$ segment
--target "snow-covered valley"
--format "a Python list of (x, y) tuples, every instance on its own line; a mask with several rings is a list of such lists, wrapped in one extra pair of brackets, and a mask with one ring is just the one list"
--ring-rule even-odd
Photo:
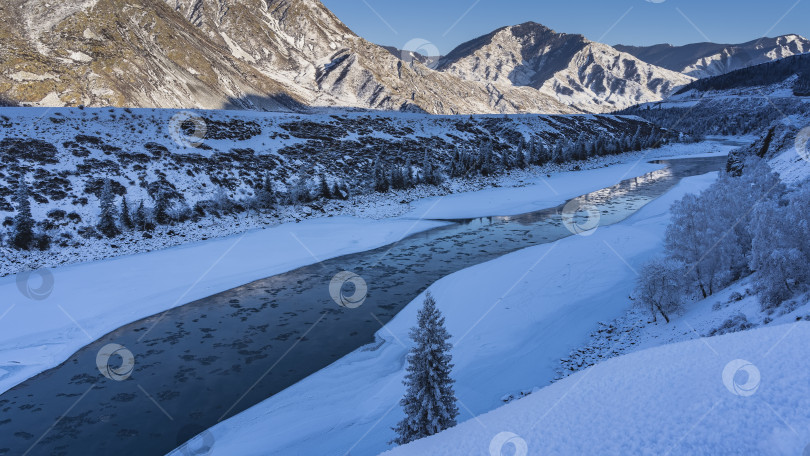
[(344, 456), (725, 455), (810, 456), (810, 168), (810, 42), (806, 37), (810, 4), (788, 0), (760, 3), (616, 2), (407, 2), (323, 0), (84, 0), (60, 4), (45, 0), (0, 0), (0, 382), (0, 456)]
[[(663, 231), (667, 224), (669, 205), (685, 193), (707, 187), (715, 178), (714, 174), (686, 179), (677, 187), (618, 225), (598, 228), (591, 236), (573, 236), (552, 244), (525, 249), (448, 276), (429, 287), (447, 318), (448, 329), (453, 336), (456, 386), (461, 412), (460, 421), (475, 421), (475, 416), (498, 407), (504, 397), (553, 381), (560, 359), (586, 340), (598, 322), (620, 317), (631, 305), (627, 297), (632, 291), (635, 268), (662, 249)], [(214, 442), (212, 454), (374, 454), (388, 449), (387, 441), (394, 437), (390, 429), (401, 416), (396, 404), (403, 393), (404, 357), (407, 351), (408, 330), (413, 324), (421, 295), (376, 334), (381, 343), (354, 353), (244, 413), (211, 429), (209, 439)], [(472, 454), (485, 454), (487, 446)]]
[[(497, 214), (513, 214), (554, 206), (580, 194), (607, 186), (620, 180), (659, 169), (661, 165), (648, 165), (641, 156), (624, 156), (624, 164), (589, 170), (534, 177), (523, 182), (521, 187), (492, 189), (424, 200), (412, 204), (411, 212), (395, 219), (370, 223), (365, 219), (337, 218), (306, 221), (217, 240), (211, 240), (155, 252), (59, 268), (52, 270), (53, 289), (47, 299), (32, 302), (19, 292), (17, 280), (11, 277), (2, 278), (3, 289), (13, 302), (3, 321), (19, 331), (8, 331), (4, 350), (5, 389), (41, 370), (57, 364), (80, 347), (110, 330), (137, 319), (243, 283), (327, 258), (392, 242), (404, 235), (435, 226), (436, 222), (420, 221), (420, 217), (443, 218), (470, 217)], [(651, 151), (654, 156), (724, 155), (734, 145), (716, 142)], [(180, 264), (199, 264), (198, 268), (177, 271)], [(29, 289), (37, 290), (39, 277), (34, 273)], [(333, 234), (329, 239), (323, 237), (324, 229)], [(525, 386), (516, 383), (511, 391), (516, 391)], [(581, 332), (585, 335), (591, 328), (586, 325)], [(55, 307), (49, 309), (41, 308), (52, 303)]]

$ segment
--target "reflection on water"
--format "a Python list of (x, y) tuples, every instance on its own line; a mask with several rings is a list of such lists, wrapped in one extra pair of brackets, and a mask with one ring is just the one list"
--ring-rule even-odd
[[(361, 346), (373, 342), (373, 334), (426, 287), (443, 276), (528, 246), (551, 242), (572, 234), (562, 223), (562, 206), (526, 214), (472, 219), (413, 235), (391, 246), (337, 258), (244, 285), (167, 312), (162, 318), (152, 317), (127, 325), (82, 349), (63, 364), (17, 386), (0, 397), (0, 454), (66, 454), (162, 455), (199, 432), (276, 393)], [(723, 168), (725, 157), (666, 161), (667, 168), (577, 198), (598, 210), (600, 226), (619, 222), (671, 188), (682, 178)], [(368, 286), (367, 299), (356, 309), (337, 306), (330, 293), (330, 281), (339, 271), (350, 271), (360, 276)], [(99, 350), (109, 344), (120, 344), (134, 355), (134, 372), (121, 382), (103, 376), (96, 367)]]

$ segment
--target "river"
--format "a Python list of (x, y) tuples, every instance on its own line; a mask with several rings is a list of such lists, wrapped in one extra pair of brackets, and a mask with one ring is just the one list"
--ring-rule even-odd
[[(195, 434), (267, 398), (360, 347), (374, 342), (374, 332), (432, 283), (448, 274), (526, 247), (551, 242), (573, 234), (561, 223), (562, 206), (519, 215), (456, 220), (451, 224), (412, 235), (392, 245), (332, 259), (243, 285), (122, 327), (76, 352), (64, 363), (22, 383), (0, 396), (0, 454), (65, 455), (111, 454), (119, 455), (164, 455)], [(600, 226), (620, 222), (676, 185), (682, 178), (718, 170), (725, 166), (725, 156), (666, 160), (664, 168), (578, 198), (601, 211)], [(343, 270), (358, 274), (369, 285), (365, 302), (355, 310), (338, 306), (329, 293), (331, 279)], [(129, 377), (121, 381), (102, 376), (96, 362), (101, 348), (114, 342), (132, 352), (135, 366)], [(114, 369), (121, 358), (115, 355), (111, 359)]]

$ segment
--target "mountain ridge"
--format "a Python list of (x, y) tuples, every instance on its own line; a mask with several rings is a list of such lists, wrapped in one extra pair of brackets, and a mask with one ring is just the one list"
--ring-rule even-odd
[(738, 44), (726, 44), (707, 42), (694, 43), (678, 46), (664, 43), (648, 46), (614, 45), (615, 49), (629, 53), (646, 62), (699, 78), (715, 76), (746, 67), (803, 53), (810, 52), (810, 41), (799, 34), (787, 34), (774, 37), (765, 37)]
[(651, 64), (601, 43), (591, 42), (581, 35), (560, 33), (533, 22), (504, 27), (464, 43), (437, 62), (420, 55), (377, 45), (358, 36), (318, 0), (85, 0), (52, 6), (47, 0), (1, 0), (0, 11), (7, 19), (0, 27), (0, 97), (8, 103), (38, 106), (92, 106), (300, 111), (323, 107), (340, 107), (439, 114), (530, 113), (606, 113), (641, 103), (659, 101), (693, 79)]
[(527, 86), (554, 97), (559, 101), (582, 110), (614, 110), (649, 101), (656, 101), (666, 97), (678, 87), (691, 82), (693, 78), (645, 63), (629, 54), (622, 53), (605, 44), (591, 41), (581, 35), (560, 33), (532, 21), (512, 26), (503, 27), (460, 45), (441, 60), (437, 69), (453, 74), (463, 79), (490, 82), (516, 86)]

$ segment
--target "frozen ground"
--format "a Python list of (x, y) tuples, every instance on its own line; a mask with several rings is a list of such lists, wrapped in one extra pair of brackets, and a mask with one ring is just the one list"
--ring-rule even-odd
[[(358, 211), (367, 216), (379, 217), (411, 211), (403, 217), (381, 221), (352, 217), (315, 218), (298, 223), (293, 222), (266, 229), (243, 230), (251, 226), (248, 218), (212, 226), (208, 229), (190, 229), (188, 235), (178, 229), (174, 236), (186, 244), (147, 253), (119, 256), (112, 259), (63, 266), (49, 270), (53, 280), (52, 292), (37, 272), (26, 283), (24, 274), (0, 278), (0, 391), (5, 391), (27, 378), (59, 364), (82, 346), (125, 324), (260, 278), (286, 271), (327, 258), (364, 250), (393, 242), (405, 235), (439, 225), (413, 219), (431, 207), (429, 215), (438, 218), (463, 217), (494, 213), (512, 214), (556, 205), (572, 197), (614, 184), (620, 179), (640, 175), (660, 167), (646, 163), (646, 157), (634, 154), (622, 157), (624, 164), (539, 177), (526, 174), (512, 183), (520, 188), (490, 188), (483, 191), (459, 194), (442, 199), (419, 201), (412, 205), (401, 203), (395, 198), (367, 199)], [(727, 151), (729, 147), (710, 143), (691, 146), (674, 145), (652, 154), (716, 151)], [(22, 290), (37, 290), (44, 285), (47, 299), (31, 300), (20, 291), (18, 279), (22, 279)], [(136, 252), (141, 241), (133, 240), (131, 244), (117, 242), (117, 249), (106, 248), (118, 256), (130, 249)], [(213, 232), (225, 237), (203, 241)], [(245, 232), (227, 236), (230, 230)]]
[[(660, 252), (670, 204), (685, 194), (705, 188), (717, 177), (715, 173), (683, 180), (679, 185), (620, 224), (598, 228), (593, 235), (566, 238), (553, 244), (531, 247), (461, 271), (439, 280), (429, 288), (445, 315), (454, 346), (454, 375), (462, 422), (502, 405), (501, 397), (553, 380), (561, 358), (574, 348), (585, 343), (598, 322), (610, 320), (624, 314), (630, 304), (627, 298), (633, 287), (636, 268), (653, 255)], [(359, 350), (245, 412), (209, 430), (204, 439), (194, 440), (191, 445), (214, 441), (213, 454), (268, 455), (310, 455), (376, 454), (389, 448), (387, 441), (394, 437), (390, 429), (402, 416), (397, 402), (405, 390), (401, 383), (408, 340), (407, 334), (423, 296), (418, 297), (377, 333), (380, 344)], [(469, 454), (487, 454), (485, 449)]]

